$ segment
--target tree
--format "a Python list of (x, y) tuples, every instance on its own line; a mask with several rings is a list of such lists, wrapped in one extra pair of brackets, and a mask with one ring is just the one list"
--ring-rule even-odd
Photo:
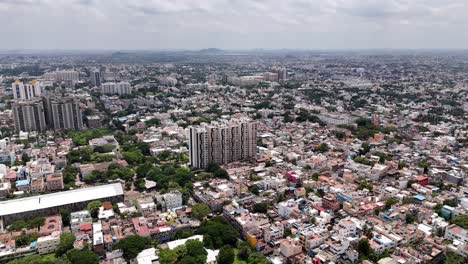
[(321, 143), (315, 150), (318, 152), (323, 153), (327, 151), (328, 151), (329, 148), (327, 143)]
[(102, 205), (102, 202), (97, 200), (89, 203), (88, 204), (86, 208), (86, 209), (90, 211), (90, 213), (93, 218), (97, 218), (99, 213), (99, 209)]
[(229, 179), (229, 175), (225, 169), (220, 168), (216, 170), (213, 175), (215, 176), (213, 177), (225, 179)]
[(468, 214), (463, 214), (455, 216), (452, 220), (451, 218), (451, 223), (455, 224), (465, 229), (468, 229)]
[(141, 164), (144, 160), (144, 156), (142, 153), (138, 148), (137, 150), (135, 150), (124, 152), (122, 153), (123, 157), (129, 164), (134, 165)]
[(227, 245), (226, 245), (221, 248), (217, 257), (218, 263), (221, 264), (231, 264), (233, 263), (235, 258), (235, 254), (233, 249), (231, 246)]
[(416, 221), (416, 217), (412, 214), (408, 213), (405, 216), (405, 220), (407, 224), (410, 224)]
[(185, 244), (185, 245), (187, 249), (187, 256), (189, 256), (198, 264), (204, 264), (206, 261), (208, 252), (204, 249), (204, 243), (198, 240), (188, 240)]
[(67, 233), (65, 233), (60, 236), (60, 241), (57, 247), (55, 252), (57, 256), (61, 256), (65, 254), (68, 250), (72, 249), (76, 238), (73, 234)]
[(149, 238), (143, 237), (136, 235), (132, 235), (126, 237), (119, 241), (115, 244), (115, 248), (123, 250), (123, 254), (124, 258), (128, 261), (135, 258), (141, 251), (150, 247), (151, 247), (151, 241)]
[(253, 185), (250, 191), (254, 194), (257, 195), (259, 195), (259, 188), (256, 184), (254, 185)]
[(262, 203), (258, 203), (254, 204), (253, 209), (254, 212), (257, 213), (266, 213), (268, 209), (268, 203), (264, 202), (260, 202)]
[(361, 254), (368, 257), (371, 252), (371, 250), (369, 242), (367, 238), (363, 238), (359, 240), (358, 245), (358, 252)]
[(60, 212), (62, 220), (63, 227), (64, 226), (70, 226), (70, 211), (66, 209), (61, 209)]
[(215, 249), (219, 248), (225, 245), (235, 246), (240, 236), (236, 229), (229, 224), (223, 217), (215, 217), (208, 221), (204, 221), (201, 226), (197, 231), (197, 233), (204, 236), (204, 243), (206, 237), (206, 247), (210, 248)]
[(238, 257), (242, 260), (248, 260), (249, 257), (252, 252), (250, 245), (244, 242), (243, 242), (238, 245)]
[(30, 157), (25, 153), (23, 153), (22, 156), (22, 161), (24, 165), (28, 162), (30, 161)]
[(445, 259), (444, 264), (462, 264), (467, 263), (465, 258), (464, 257), (459, 255), (454, 252), (450, 251), (448, 251)]
[(74, 249), (69, 250), (66, 254), (68, 260), (73, 264), (90, 264), (99, 263), (99, 259), (98, 255), (86, 248), (82, 250)]
[(175, 250), (165, 249), (161, 249), (160, 252), (159, 259), (161, 264), (175, 264), (177, 261), (178, 256)]
[(398, 199), (393, 197), (391, 197), (387, 199), (385, 203), (385, 209), (388, 210), (392, 207), (391, 206), (398, 203)]
[(202, 203), (198, 203), (192, 206), (192, 215), (196, 218), (200, 220), (204, 219), (207, 215), (211, 213), (211, 211), (208, 205)]
[(249, 264), (269, 264), (269, 262), (267, 258), (261, 253), (255, 252), (250, 255), (247, 262)]

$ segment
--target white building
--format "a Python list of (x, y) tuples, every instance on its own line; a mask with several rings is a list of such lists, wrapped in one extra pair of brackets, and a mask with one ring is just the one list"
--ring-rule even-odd
[(159, 204), (161, 204), (163, 208), (167, 210), (177, 208), (182, 206), (182, 195), (179, 191), (175, 190), (170, 192), (162, 195), (158, 195), (156, 198)]
[(338, 224), (338, 230), (339, 234), (343, 237), (351, 237), (356, 235), (357, 227), (355, 223), (349, 219), (348, 219), (344, 218), (346, 219), (341, 219)]
[(38, 254), (46, 254), (54, 252), (56, 248), (60, 242), (60, 238), (61, 232), (57, 231), (48, 236), (39, 237), (37, 241), (37, 245), (36, 246)]
[(58, 71), (45, 73), (44, 77), (46, 80), (58, 82), (67, 81), (78, 81), (79, 79), (79, 73), (78, 71), (70, 70), (60, 70), (62, 71)]
[(120, 95), (127, 94), (131, 94), (132, 90), (130, 83), (126, 82), (117, 82), (119, 83), (111, 82), (106, 82), (101, 85), (101, 89), (103, 94), (111, 94), (109, 95), (116, 94)]
[(40, 97), (42, 94), (42, 86), (40, 82), (35, 80), (32, 81), (28, 83), (24, 83), (18, 80), (16, 80), (12, 85), (12, 90), (14, 99), (18, 99), (27, 100), (37, 97)]
[(461, 227), (454, 224), (447, 226), (445, 233), (445, 238), (449, 240), (456, 241), (454, 240), (459, 241), (463, 243), (468, 244), (468, 233), (466, 229), (464, 229)]

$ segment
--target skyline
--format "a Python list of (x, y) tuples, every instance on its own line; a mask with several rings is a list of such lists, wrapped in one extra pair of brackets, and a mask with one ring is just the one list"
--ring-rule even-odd
[(468, 48), (468, 36), (461, 33), (468, 28), (467, 7), (463, 0), (442, 1), (438, 0), (392, 0), (386, 1), (368, 0), (364, 1), (348, 0), (306, 1), (302, 0), (282, 1), (243, 0), (239, 1), (215, 0), (191, 1), (186, 0), (166, 1), (159, 0), (149, 1), (141, 0), (129, 2), (124, 1), (90, 0), (53, 1), (48, 0), (0, 0), (0, 23), (8, 26), (0, 27), (0, 33), (8, 41), (0, 42), (0, 50), (195, 50), (213, 47), (230, 50), (245, 50), (258, 49), (275, 50), (279, 49), (302, 50), (367, 50), (372, 49), (412, 50), (417, 49), (456, 50)]

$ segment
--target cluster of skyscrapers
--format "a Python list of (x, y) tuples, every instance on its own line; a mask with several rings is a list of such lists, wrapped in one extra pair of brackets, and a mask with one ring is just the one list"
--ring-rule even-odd
[(40, 82), (35, 81), (25, 84), (19, 81), (15, 81), (12, 85), (15, 101), (12, 105), (12, 112), (16, 131), (30, 132), (31, 131), (44, 131), (48, 129), (58, 130), (67, 129), (83, 129), (82, 113), (78, 101), (74, 98), (66, 96), (52, 95), (43, 95)]
[(189, 127), (189, 145), (190, 163), (193, 168), (206, 168), (211, 163), (221, 164), (253, 158), (256, 154), (257, 123), (244, 119), (227, 121), (213, 122), (210, 124), (202, 124), (198, 126)]

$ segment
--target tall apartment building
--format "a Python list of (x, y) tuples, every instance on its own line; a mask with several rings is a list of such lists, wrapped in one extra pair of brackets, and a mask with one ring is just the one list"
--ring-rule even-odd
[(288, 78), (288, 73), (286, 68), (282, 68), (278, 70), (278, 80), (281, 81), (286, 81)]
[(95, 69), (91, 71), (91, 75), (90, 78), (91, 82), (94, 86), (99, 87), (101, 86), (101, 74), (99, 70), (100, 69)]
[(127, 94), (131, 94), (132, 90), (130, 83), (126, 82), (120, 82), (116, 83), (112, 82), (105, 82), (107, 83), (103, 83), (101, 86), (102, 93), (107, 94), (120, 94), (118, 95)]
[(79, 103), (75, 98), (69, 97), (48, 96), (44, 98), (44, 107), (46, 111), (46, 118), (49, 128), (56, 130), (65, 129), (83, 129), (83, 124), (82, 113), (80, 108)]
[(38, 97), (40, 97), (42, 93), (42, 90), (41, 83), (35, 80), (32, 81), (28, 83), (24, 83), (18, 80), (16, 80), (12, 85), (12, 90), (14, 99), (18, 99), (27, 100)]
[(26, 132), (35, 131), (44, 131), (47, 129), (47, 125), (45, 117), (45, 112), (43, 104), (41, 99), (33, 99), (26, 101), (17, 101), (12, 104), (12, 110), (14, 122), (15, 127), (16, 131), (22, 131)]
[(254, 157), (256, 153), (257, 123), (242, 119), (228, 122), (213, 122), (210, 124), (206, 124), (199, 126), (189, 128), (189, 150), (191, 166), (195, 168), (205, 168), (209, 163), (224, 164), (235, 161), (243, 160)]
[(62, 71), (58, 71), (45, 73), (44, 78), (47, 80), (52, 80), (57, 82), (68, 81), (78, 81), (79, 79), (79, 73), (78, 71), (70, 70), (60, 70)]

